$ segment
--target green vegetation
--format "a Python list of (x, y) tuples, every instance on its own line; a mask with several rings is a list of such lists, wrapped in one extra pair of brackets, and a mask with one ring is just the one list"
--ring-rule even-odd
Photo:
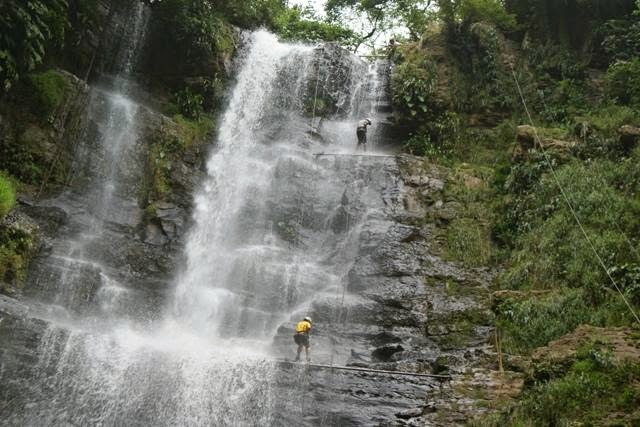
[(399, 23), (403, 24), (409, 31), (412, 40), (418, 40), (425, 28), (427, 22), (431, 20), (431, 12), (429, 11), (430, 1), (420, 0), (380, 0), (376, 1), (364, 0), (328, 0), (325, 7), (331, 22), (342, 23), (352, 14), (356, 14), (361, 17), (365, 17), (369, 24), (364, 33), (359, 35), (358, 45), (374, 38), (379, 33), (386, 30), (391, 30)]
[(46, 48), (60, 46), (64, 43), (65, 28), (67, 24), (66, 11), (68, 4), (66, 0), (4, 0), (0, 5), (0, 21), (2, 30), (0, 30), (0, 86), (2, 90), (8, 90), (21, 75), (32, 70), (44, 61)]
[(355, 45), (357, 37), (353, 31), (335, 23), (319, 21), (312, 15), (299, 8), (292, 8), (284, 11), (274, 19), (273, 28), (283, 39), (288, 40), (311, 42), (324, 41), (328, 41), (337, 42), (343, 46), (351, 47)]
[[(398, 62), (392, 86), (396, 119), (408, 129), (405, 150), (451, 168), (447, 199), (460, 203), (457, 215), (445, 224), (445, 257), (469, 267), (500, 266), (494, 287), (508, 292), (493, 307), (504, 353), (524, 357), (584, 324), (606, 327), (639, 328), (609, 275), (636, 310), (640, 312), (640, 170), (640, 140), (620, 137), (619, 129), (624, 125), (640, 128), (640, 64), (638, 57), (639, 5), (634, 1), (599, 2), (594, 0), (559, 2), (540, 0), (440, 0), (437, 16), (429, 15), (421, 43), (404, 43), (393, 58)], [(621, 425), (637, 423), (638, 388), (632, 385), (638, 380), (638, 365), (601, 365), (588, 352), (580, 355), (570, 368), (551, 377), (529, 378), (520, 401), (494, 419), (485, 418), (486, 425), (539, 425), (600, 424), (611, 412), (622, 417)], [(515, 140), (518, 125), (529, 124), (516, 84), (517, 79), (547, 152)], [(589, 239), (585, 238), (559, 188), (564, 190)], [(609, 396), (594, 404), (595, 396)], [(594, 249), (607, 267), (604, 271)]]
[(2, 283), (9, 284), (19, 284), (20, 281), (24, 280), (34, 243), (32, 236), (19, 230), (0, 226), (0, 293), (7, 292), (9, 288), (2, 287)]
[(0, 220), (14, 207), (16, 200), (16, 194), (14, 186), (11, 180), (8, 176), (1, 172), (0, 173)]
[(556, 291), (536, 297), (519, 301), (509, 299), (499, 306), (496, 311), (498, 316), (497, 324), (503, 335), (503, 350), (509, 354), (527, 354), (539, 347), (544, 346), (550, 341), (571, 332), (577, 327), (583, 324), (590, 324), (596, 326), (613, 326), (629, 324), (633, 320), (621, 299), (613, 295), (595, 308), (590, 302), (586, 291), (582, 289), (565, 289)]
[(173, 117), (173, 122), (167, 121), (155, 132), (149, 152), (149, 163), (147, 169), (147, 181), (143, 187), (143, 194), (141, 194), (141, 204), (146, 207), (147, 215), (155, 211), (154, 205), (155, 201), (161, 200), (171, 193), (172, 171), (177, 161), (185, 155), (188, 151), (192, 151), (207, 141), (214, 129), (214, 120), (208, 116), (203, 116), (196, 120), (189, 119), (179, 114)]
[(561, 376), (542, 381), (537, 381), (525, 394), (522, 399), (522, 404), (507, 415), (492, 417), (481, 424), (487, 426), (517, 425), (521, 426), (542, 425), (599, 425), (606, 419), (608, 425), (637, 425), (640, 420), (640, 390), (637, 386), (640, 376), (640, 364), (622, 363), (615, 360), (608, 345), (594, 337), (594, 341), (578, 350), (576, 359)]
[(606, 75), (607, 93), (610, 97), (619, 103), (625, 105), (640, 107), (640, 58), (636, 57), (627, 61), (618, 61), (611, 65), (608, 70)]
[(476, 267), (488, 265), (493, 262), (495, 254), (494, 245), (490, 238), (493, 213), (488, 207), (487, 198), (492, 197), (492, 191), (488, 184), (491, 172), (489, 168), (473, 167), (465, 162), (456, 166), (447, 180), (449, 184), (444, 193), (445, 200), (454, 200), (461, 206), (456, 212), (456, 217), (446, 226), (446, 237), (445, 258), (459, 261), (467, 267)]
[(16, 203), (16, 195), (15, 180), (5, 173), (0, 171), (0, 293), (5, 293), (10, 291), (10, 285), (18, 284), (24, 278), (33, 247), (33, 238), (29, 233), (24, 231), (18, 227), (14, 227), (3, 222), (4, 217), (12, 210)]
[(473, 23), (482, 22), (492, 25), (500, 29), (508, 31), (514, 29), (516, 25), (516, 18), (514, 14), (507, 12), (504, 6), (504, 2), (500, 0), (439, 0), (439, 14), (444, 23), (449, 26), (458, 25), (467, 26)]

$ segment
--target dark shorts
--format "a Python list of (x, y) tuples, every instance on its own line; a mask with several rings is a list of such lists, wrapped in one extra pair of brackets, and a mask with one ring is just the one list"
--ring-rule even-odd
[(307, 347), (307, 349), (310, 345), (309, 342), (309, 338), (308, 334), (296, 333), (294, 336), (294, 340), (297, 345)]
[(367, 140), (367, 134), (366, 130), (364, 130), (358, 129), (357, 132), (358, 144), (366, 144)]

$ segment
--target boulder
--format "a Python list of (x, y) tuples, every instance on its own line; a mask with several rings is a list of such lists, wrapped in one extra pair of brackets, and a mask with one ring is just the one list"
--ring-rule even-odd
[(537, 135), (534, 127), (527, 125), (521, 125), (517, 127), (517, 132), (516, 139), (518, 143), (520, 148), (525, 151), (535, 148)]
[(547, 377), (551, 375), (560, 373), (569, 368), (576, 359), (578, 351), (586, 345), (599, 343), (609, 348), (612, 362), (616, 364), (631, 363), (640, 363), (640, 341), (631, 330), (622, 327), (618, 328), (605, 328), (586, 325), (581, 325), (573, 332), (551, 342), (546, 346), (539, 348), (532, 353), (533, 377)]
[(640, 128), (628, 125), (624, 125), (619, 129), (620, 141), (623, 147), (626, 152), (629, 152), (637, 145), (640, 138)]
[(545, 150), (551, 150), (555, 152), (566, 152), (575, 147), (576, 143), (572, 141), (566, 141), (553, 138), (549, 138), (542, 136), (535, 127), (528, 125), (521, 125), (517, 127), (516, 140), (518, 144), (518, 148), (516, 151), (516, 156), (521, 156), (530, 150), (540, 147)]

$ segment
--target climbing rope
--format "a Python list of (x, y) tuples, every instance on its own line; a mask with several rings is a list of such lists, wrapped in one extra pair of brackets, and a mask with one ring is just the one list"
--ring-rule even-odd
[(334, 156), (357, 157), (379, 157), (383, 158), (388, 157), (399, 157), (396, 155), (374, 154), (367, 154), (347, 153), (314, 153), (313, 156), (317, 158), (319, 157), (326, 156)]
[(319, 84), (320, 64), (319, 63), (315, 65), (317, 70), (316, 77), (316, 82), (314, 96), (313, 110), (312, 113), (311, 128), (313, 129), (314, 125), (316, 109), (317, 101), (318, 88)]
[[(434, 374), (403, 371), (386, 370), (349, 366), (342, 366), (323, 364), (308, 363), (303, 365), (312, 368), (337, 370), (384, 374), (398, 376), (424, 377), (429, 378), (434, 378), (444, 380), (449, 380), (453, 379), (453, 375), (443, 374)], [(287, 366), (293, 366), (298, 364), (297, 362), (281, 361), (277, 361), (276, 364)]]
[(511, 68), (512, 74), (514, 80), (527, 117), (534, 131), (535, 137), (535, 141), (538, 145), (549, 168), (553, 179), (574, 219), (578, 225), (581, 232), (598, 261), (616, 290), (620, 295), (630, 312), (640, 326), (640, 318), (620, 288), (608, 269), (587, 233), (575, 210), (573, 205), (568, 196), (559, 179), (548, 154), (542, 144), (528, 107), (521, 87), (516, 75), (513, 65)]

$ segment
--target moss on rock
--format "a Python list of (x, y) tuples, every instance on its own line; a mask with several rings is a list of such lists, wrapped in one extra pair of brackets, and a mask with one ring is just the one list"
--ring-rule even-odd
[(12, 209), (16, 202), (16, 194), (14, 186), (9, 177), (4, 174), (0, 171), (0, 220)]
[(27, 86), (30, 92), (31, 103), (31, 110), (38, 115), (45, 118), (54, 113), (63, 102), (71, 86), (66, 76), (57, 70), (50, 70), (40, 73), (29, 74)]
[(38, 226), (28, 217), (17, 212), (13, 212), (6, 216), (0, 223), (0, 293), (11, 294), (19, 287), (26, 277), (26, 272), (30, 261), (38, 248)]

